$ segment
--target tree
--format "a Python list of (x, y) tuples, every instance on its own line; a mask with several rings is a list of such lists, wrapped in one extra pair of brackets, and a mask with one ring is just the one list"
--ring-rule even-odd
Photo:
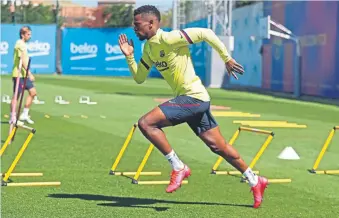
[(102, 15), (104, 19), (105, 24), (103, 25), (106, 27), (124, 27), (131, 26), (133, 21), (133, 6), (131, 5), (120, 4), (118, 5), (113, 5), (105, 8), (103, 13)]
[(1, 4), (1, 23), (11, 23), (12, 21), (12, 15), (10, 11), (10, 8), (11, 4), (9, 0), (7, 3), (8, 4)]
[(41, 4), (37, 6), (33, 6), (30, 1), (30, 3), (27, 6), (23, 8), (22, 13), (23, 13), (23, 17), (22, 21), (23, 23), (40, 24), (46, 24), (55, 23), (55, 17), (52, 8), (52, 6), (46, 6)]
[[(30, 1), (28, 5), (23, 5), (17, 6), (16, 5), (14, 14), (15, 16), (15, 22), (18, 23), (41, 24), (46, 24), (55, 23), (55, 17), (52, 8), (52, 6), (46, 6), (41, 4), (37, 6), (33, 6), (33, 5)], [(11, 4), (9, 0), (6, 5), (2, 4), (1, 5), (1, 22), (4, 23), (12, 23), (12, 15), (10, 11), (10, 8)]]

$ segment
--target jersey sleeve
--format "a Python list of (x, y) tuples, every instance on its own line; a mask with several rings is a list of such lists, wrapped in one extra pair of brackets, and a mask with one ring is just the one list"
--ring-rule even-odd
[(149, 56), (149, 48), (146, 43), (145, 45), (142, 56), (139, 62), (140, 63), (136, 63), (134, 56), (135, 55), (128, 56), (126, 57), (127, 61), (130, 71), (132, 74), (135, 81), (139, 84), (143, 83), (146, 79), (148, 75), (153, 64), (153, 63)]
[(179, 30), (174, 30), (168, 33), (164, 38), (164, 42), (170, 46), (177, 47), (187, 46), (188, 45), (198, 43), (205, 41), (206, 42), (213, 48), (218, 52), (223, 61), (228, 62), (231, 58), (231, 57), (228, 52), (226, 47), (218, 37), (211, 29), (205, 28), (185, 28), (187, 29)]

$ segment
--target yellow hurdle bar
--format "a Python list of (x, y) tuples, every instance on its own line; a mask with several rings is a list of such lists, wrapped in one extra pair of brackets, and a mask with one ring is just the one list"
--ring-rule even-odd
[(5, 142), (1, 148), (0, 153), (0, 158), (4, 152), (5, 151), (7, 147), (10, 143), (13, 137), (15, 132), (16, 132), (17, 127), (15, 126), (10, 133)]
[(115, 161), (112, 166), (109, 174), (111, 175), (115, 175), (115, 171), (120, 161), (121, 160), (124, 153), (131, 140), (134, 133), (137, 127), (137, 124), (134, 124), (129, 133), (119, 153)]
[[(270, 184), (275, 183), (290, 183), (293, 181), (290, 179), (268, 179), (268, 183)], [(245, 180), (246, 183), (249, 183), (247, 182), (249, 181)]]
[(134, 177), (132, 182), (135, 183), (137, 181), (138, 181), (139, 178), (141, 174), (141, 172), (143, 169), (147, 161), (153, 150), (154, 146), (153, 144), (150, 144), (148, 149), (140, 165), (139, 166), (137, 171)]
[[(267, 134), (269, 135), (254, 158), (253, 159), (250, 164), (249, 167), (253, 169), (256, 163), (260, 158), (267, 147), (271, 142), (273, 138), (274, 134), (272, 131), (270, 131), (258, 129), (243, 127), (239, 127), (232, 137), (229, 143), (231, 145), (233, 145), (235, 141), (238, 137), (240, 133), (241, 130), (252, 132), (260, 133), (263, 134)], [(217, 171), (217, 169), (221, 163), (223, 159), (220, 155), (219, 157), (214, 165), (212, 169), (212, 174), (219, 174), (227, 175), (224, 173), (216, 173)]]
[[(255, 165), (269, 145), (273, 139), (274, 135), (274, 132), (265, 130), (251, 128), (245, 127), (239, 127), (235, 134), (233, 136), (230, 142), (231, 146), (237, 138), (242, 130), (252, 132), (268, 135), (265, 141), (262, 145), (257, 153), (249, 165), (250, 168), (253, 169)], [(237, 170), (238, 171), (216, 171), (222, 160), (222, 157), (219, 156), (219, 158), (215, 164), (212, 169), (212, 174), (227, 175), (241, 175), (241, 172)], [(268, 179), (269, 183), (290, 183), (292, 179)], [(247, 180), (243, 177), (242, 176), (241, 181), (242, 182), (247, 182)], [(255, 174), (259, 174), (259, 171), (254, 171)]]
[[(171, 182), (169, 181), (135, 181), (137, 182), (132, 184), (145, 185), (167, 185)], [(183, 180), (182, 183), (183, 184), (188, 184), (188, 181), (187, 180)]]
[[(119, 176), (133, 176), (138, 172), (115, 172), (114, 175)], [(140, 175), (150, 176), (157, 175), (161, 175), (161, 172), (140, 172)]]
[[(43, 176), (43, 173), (11, 173), (11, 175), (9, 176), (16, 177), (34, 177)], [(3, 178), (4, 177), (6, 173), (2, 173)]]
[(280, 123), (278, 124), (283, 123), (288, 123), (288, 121), (283, 121), (273, 120), (265, 121), (249, 120), (234, 120), (233, 123), (238, 124), (246, 124), (253, 123), (258, 124), (256, 123), (264, 124), (262, 123), (266, 124), (270, 123), (268, 124), (275, 123), (273, 124)]
[(271, 134), (272, 136), (273, 132), (271, 131), (263, 130), (254, 128), (242, 127), (240, 127), (240, 130), (242, 130), (246, 131), (259, 133), (266, 134)]
[(32, 138), (35, 132), (34, 128), (33, 130), (32, 128), (32, 132), (29, 134), (21, 148), (15, 159), (12, 163), (9, 169), (5, 174), (4, 178), (3, 179), (4, 182), (8, 182), (8, 180), (11, 174), (14, 170), (17, 164), (24, 152)]
[(236, 120), (232, 122), (235, 123), (240, 124), (244, 126), (255, 127), (270, 127), (287, 128), (305, 128), (308, 126), (306, 125), (300, 125), (296, 123), (290, 123), (286, 121), (262, 121), (246, 120), (240, 121), (242, 120)]
[(211, 173), (214, 173), (212, 174), (221, 175), (229, 175), (229, 172), (227, 171), (215, 171)]
[(268, 183), (270, 184), (271, 183), (290, 183), (293, 181), (290, 179), (268, 179)]
[(318, 167), (328, 147), (328, 146), (332, 140), (333, 137), (335, 133), (335, 128), (336, 130), (335, 126), (330, 132), (330, 133), (327, 138), (323, 146), (321, 151), (318, 156), (312, 168), (312, 171), (315, 171)]
[[(229, 174), (227, 175), (241, 175), (243, 174), (239, 171), (225, 171)], [(258, 171), (253, 171), (253, 173), (257, 174), (261, 173)], [(215, 173), (218, 174), (220, 173)]]
[(307, 128), (307, 125), (291, 124), (281, 124), (283, 123), (279, 124), (259, 124), (261, 123), (257, 124), (250, 123), (248, 124), (242, 124), (244, 125), (252, 127), (262, 127), (279, 128)]
[(312, 171), (312, 173), (319, 174), (339, 174), (339, 170), (316, 170)]
[(25, 183), (3, 183), (2, 186), (13, 186), (18, 187), (18, 186), (22, 187), (26, 187), (41, 186), (60, 186), (61, 184), (61, 182), (29, 182)]
[(251, 162), (249, 166), (252, 170), (253, 169), (257, 161), (259, 160), (263, 153), (266, 149), (267, 147), (271, 142), (273, 138), (273, 134), (272, 134), (268, 136), (264, 143), (261, 147), (257, 154), (256, 155)]
[(35, 133), (35, 129), (31, 127), (23, 125), (16, 125), (16, 127), (22, 128), (28, 131), (33, 132)]

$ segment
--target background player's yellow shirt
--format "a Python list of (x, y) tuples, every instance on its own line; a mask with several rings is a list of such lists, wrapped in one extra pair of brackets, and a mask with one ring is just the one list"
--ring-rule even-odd
[(195, 72), (192, 61), (188, 45), (195, 43), (205, 41), (215, 49), (218, 51), (221, 57), (225, 62), (231, 59), (225, 46), (212, 30), (205, 28), (189, 28), (182, 30), (174, 30), (170, 32), (166, 32), (161, 29), (158, 30), (155, 36), (148, 40), (145, 44), (142, 57), (139, 63), (137, 65), (133, 56), (128, 56), (127, 61), (131, 72), (136, 82), (140, 83), (144, 82), (153, 64), (162, 75), (172, 89), (175, 96), (184, 95), (190, 96), (205, 101), (209, 101), (210, 99), (208, 92)]
[[(20, 61), (20, 57), (24, 57), (23, 62), (25, 62), (27, 67), (28, 61), (28, 54), (27, 47), (26, 43), (22, 40), (17, 40), (16, 45), (15, 43), (13, 62), (14, 62), (12, 70), (12, 77), (18, 77), (19, 67)], [(24, 77), (26, 74), (26, 70), (22, 67), (21, 73), (19, 75), (20, 77)]]

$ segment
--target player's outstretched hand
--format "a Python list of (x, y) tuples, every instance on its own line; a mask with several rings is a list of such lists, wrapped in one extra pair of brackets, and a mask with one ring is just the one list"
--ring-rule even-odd
[(238, 79), (237, 74), (236, 76), (235, 72), (241, 74), (241, 76), (244, 72), (244, 70), (242, 66), (233, 59), (232, 59), (227, 62), (226, 63), (226, 68), (229, 75), (229, 77), (232, 73), (232, 76), (236, 79)]
[(131, 38), (130, 43), (128, 40), (126, 35), (125, 34), (121, 34), (119, 37), (119, 45), (121, 50), (125, 56), (129, 56), (133, 54), (134, 50), (134, 45), (132, 40)]

